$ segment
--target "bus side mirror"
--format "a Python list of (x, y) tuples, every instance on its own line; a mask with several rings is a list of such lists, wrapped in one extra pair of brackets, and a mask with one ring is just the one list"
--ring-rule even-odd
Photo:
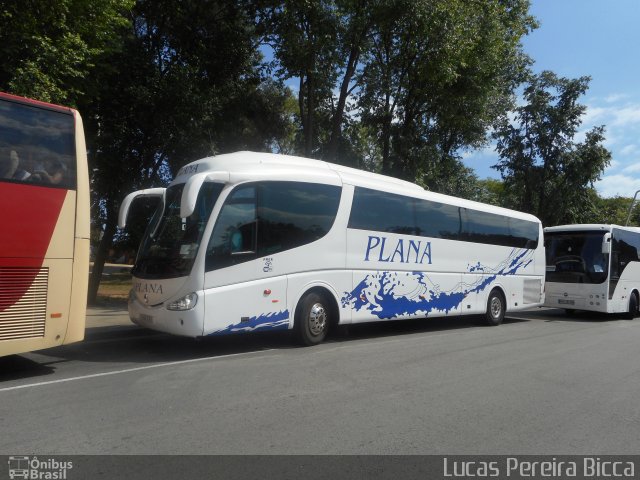
[(153, 188), (136, 191), (129, 194), (125, 197), (121, 204), (118, 217), (118, 226), (121, 230), (125, 228), (129, 210), (131, 205), (136, 199), (144, 197), (158, 197), (162, 198), (165, 193), (166, 188)]
[(602, 253), (605, 254), (609, 254), (611, 251), (611, 234), (609, 233), (605, 233), (605, 234), (602, 241)]
[(189, 178), (184, 187), (182, 194), (180, 206), (180, 218), (186, 218), (192, 215), (195, 210), (195, 207), (200, 189), (205, 181), (214, 181), (222, 183), (228, 182), (230, 178), (229, 172), (206, 172), (193, 175)]

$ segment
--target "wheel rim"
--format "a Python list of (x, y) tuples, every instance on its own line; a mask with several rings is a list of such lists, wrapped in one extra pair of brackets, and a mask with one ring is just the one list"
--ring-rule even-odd
[(311, 307), (308, 320), (310, 332), (313, 335), (317, 336), (323, 332), (326, 326), (327, 322), (327, 314), (325, 309), (323, 305), (318, 302)]
[(493, 297), (491, 300), (490, 304), (490, 308), (491, 314), (493, 318), (499, 318), (501, 314), (502, 310), (502, 306), (501, 301), (498, 297)]

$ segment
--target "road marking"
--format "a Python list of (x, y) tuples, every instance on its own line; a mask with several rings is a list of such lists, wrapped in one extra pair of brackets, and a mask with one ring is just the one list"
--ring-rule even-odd
[(253, 352), (246, 352), (224, 355), (198, 358), (150, 365), (100, 373), (74, 377), (35, 383), (3, 388), (0, 389), (0, 393), (8, 391), (21, 389), (25, 388), (36, 387), (54, 384), (100, 377), (120, 374), (157, 368), (193, 363), (202, 361), (222, 359), (256, 353), (262, 353), (277, 350), (275, 349), (266, 349)]

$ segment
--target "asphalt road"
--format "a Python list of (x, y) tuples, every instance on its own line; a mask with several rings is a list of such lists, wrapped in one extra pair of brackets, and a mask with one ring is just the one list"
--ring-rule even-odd
[(258, 454), (637, 454), (640, 441), (640, 318), (633, 321), (589, 315), (564, 316), (560, 310), (544, 310), (510, 315), (503, 325), (494, 328), (478, 326), (478, 320), (470, 317), (375, 324), (353, 327), (315, 348), (295, 348), (286, 334), (263, 334), (221, 337), (199, 341), (150, 332), (127, 324), (120, 310), (93, 312), (85, 342), (30, 354), (0, 358), (0, 454)]

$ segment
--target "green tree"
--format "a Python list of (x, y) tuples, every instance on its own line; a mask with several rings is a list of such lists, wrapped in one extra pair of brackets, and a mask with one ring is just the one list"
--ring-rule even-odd
[(503, 118), (495, 132), (498, 153), (501, 159), (494, 167), (501, 172), (507, 190), (515, 201), (511, 207), (537, 215), (547, 226), (575, 222), (594, 209), (590, 189), (610, 162), (611, 154), (603, 145), (604, 137), (604, 126), (598, 126), (587, 132), (584, 141), (578, 143), (574, 140), (586, 109), (577, 101), (588, 89), (589, 77), (570, 79), (559, 77), (548, 70), (538, 75), (532, 75), (523, 93), (525, 104), (515, 109), (513, 122), (507, 115)]
[(299, 81), (298, 94), (298, 111), (301, 130), (301, 152), (308, 157), (317, 155), (319, 110), (322, 103), (331, 97), (331, 91), (338, 75), (338, 65), (341, 52), (337, 49), (336, 38), (339, 22), (339, 17), (334, 0), (308, 1), (283, 0), (258, 2), (258, 13), (261, 19), (262, 30), (265, 41), (273, 50), (276, 74), (283, 80), (295, 78)]
[(134, 8), (132, 28), (121, 40), (124, 47), (105, 59), (98, 77), (103, 87), (87, 108), (91, 113), (87, 126), (91, 154), (94, 220), (103, 230), (90, 283), (89, 300), (95, 300), (104, 262), (116, 231), (117, 213), (121, 199), (131, 191), (153, 185), (166, 184), (183, 164), (201, 157), (241, 149), (270, 150), (273, 144), (286, 133), (291, 119), (284, 113), (289, 94), (281, 84), (263, 77), (257, 52), (253, 19), (239, 2), (228, 0), (161, 0), (155, 1), (139, 0)]
[(477, 192), (473, 200), (498, 206), (505, 206), (509, 204), (505, 197), (506, 193), (504, 187), (504, 183), (500, 180), (489, 178), (477, 181)]
[(423, 0), (417, 1), (394, 0), (381, 5), (372, 33), (371, 47), (364, 59), (359, 104), (363, 122), (377, 129), (379, 146), (382, 153), (382, 172), (413, 180), (417, 179), (435, 189), (441, 189), (443, 172), (464, 176), (464, 169), (458, 152), (465, 147), (476, 147), (486, 143), (488, 129), (512, 104), (514, 91), (529, 60), (522, 52), (520, 38), (537, 25), (528, 12), (528, 2), (519, 0), (508, 1), (468, 2), (460, 0), (438, 1)]
[[(580, 219), (581, 223), (601, 223), (623, 225), (625, 224), (629, 215), (629, 209), (633, 199), (628, 197), (623, 197), (619, 196), (607, 198), (599, 196), (594, 188), (590, 193), (592, 196), (592, 203), (594, 207), (589, 218)], [(636, 199), (629, 221), (629, 226), (636, 226), (640, 225), (640, 204)]]
[(59, 103), (69, 106), (77, 106), (82, 99), (94, 94), (99, 85), (95, 82), (94, 73), (104, 54), (119, 48), (118, 35), (130, 22), (128, 13), (135, 0), (62, 0), (54, 2), (38, 0), (29, 0), (18, 2), (1, 2), (0, 11), (0, 88), (12, 93), (50, 102)]

